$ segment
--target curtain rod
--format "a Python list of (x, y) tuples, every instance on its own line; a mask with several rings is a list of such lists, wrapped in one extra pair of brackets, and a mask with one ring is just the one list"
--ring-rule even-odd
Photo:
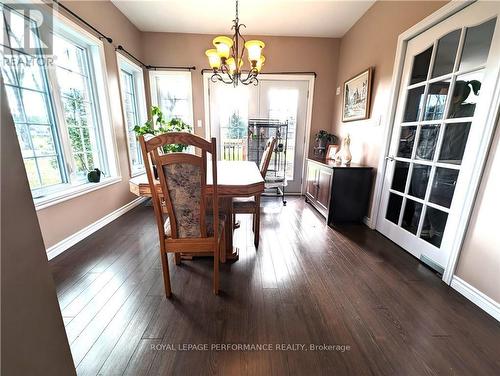
[(123, 47), (123, 46), (119, 45), (114, 49), (117, 51), (121, 51), (137, 62), (143, 67), (149, 70), (165, 69), (176, 70), (196, 70), (195, 66), (188, 67), (168, 66), (156, 66), (148, 65), (143, 62), (136, 57), (128, 51)]
[[(306, 75), (312, 75), (316, 78), (317, 77), (317, 73), (313, 71), (309, 71), (311, 72), (262, 72), (262, 74), (269, 75), (294, 75), (292, 74), (299, 75), (297, 74)], [(213, 73), (213, 69), (206, 68), (201, 70), (201, 74), (208, 73)]]
[(91, 29), (96, 33), (102, 38), (107, 40), (108, 43), (113, 43), (112, 39), (101, 32), (96, 28), (82, 18), (57, 0), (52, 0), (53, 2), (70, 14), (84, 24)]

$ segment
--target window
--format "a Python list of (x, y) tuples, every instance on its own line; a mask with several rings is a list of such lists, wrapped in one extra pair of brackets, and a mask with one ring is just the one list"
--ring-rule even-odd
[[(2, 46), (3, 59), (2, 70), (7, 92), (9, 104), (14, 121), (32, 193), (37, 204), (47, 201), (63, 193), (74, 192), (75, 188), (87, 183), (87, 171), (97, 168), (105, 172), (107, 177), (116, 176), (116, 162), (113, 154), (105, 151), (113, 150), (108, 107), (105, 99), (102, 52), (102, 45), (82, 30), (75, 30), (59, 19), (54, 19), (53, 44), (54, 60), (48, 63), (40, 52), (31, 56), (24, 47), (25, 22), (33, 22), (5, 5), (2, 17), (2, 32), (9, 36)], [(40, 49), (40, 43), (35, 27), (30, 28), (35, 49)]]
[(122, 98), (126, 127), (129, 153), (129, 160), (132, 176), (136, 175), (144, 171), (143, 159), (139, 143), (135, 134), (134, 127), (142, 124), (147, 120), (147, 116), (143, 72), (141, 68), (118, 53), (118, 61), (120, 72), (120, 78)]
[(191, 72), (173, 71), (152, 71), (150, 75), (152, 98), (152, 104), (159, 107), (162, 111), (167, 121), (173, 118), (178, 118), (193, 126), (192, 90), (191, 85)]

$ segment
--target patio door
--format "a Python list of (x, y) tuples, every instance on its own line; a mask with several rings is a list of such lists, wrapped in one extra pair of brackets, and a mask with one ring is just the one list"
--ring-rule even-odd
[(306, 116), (307, 106), (308, 81), (292, 80), (261, 80), (259, 86), (258, 112), (252, 117), (274, 119), (282, 121), (288, 121), (288, 128), (286, 158), (286, 168), (285, 172), (287, 181), (286, 191), (290, 193), (300, 193), (302, 181), (305, 144)]
[(416, 37), (408, 42), (392, 133), (392, 139), (386, 167), (381, 205), (381, 215), (377, 223), (377, 229), (406, 250), (438, 270), (443, 271), (446, 266), (459, 224), (463, 206), (468, 193), (469, 182), (474, 171), (483, 167), (474, 165), (474, 161), (484, 144), (483, 136), (487, 117), (492, 105), (498, 83), (500, 36), (498, 23), (500, 11), (500, 2), (478, 2), (469, 6)]
[(265, 118), (288, 121), (286, 160), (287, 193), (301, 193), (307, 116), (309, 83), (307, 79), (266, 77), (260, 74), (258, 86), (250, 85), (240, 85), (236, 88), (219, 82), (213, 83), (206, 77), (208, 84), (208, 96), (210, 127), (210, 136), (216, 137), (218, 141), (218, 158), (224, 160), (246, 160), (247, 153), (248, 118)]

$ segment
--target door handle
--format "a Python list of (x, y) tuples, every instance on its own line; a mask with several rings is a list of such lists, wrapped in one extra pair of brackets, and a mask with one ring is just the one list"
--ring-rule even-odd
[(393, 161), (395, 160), (394, 156), (386, 156), (385, 159), (392, 162)]

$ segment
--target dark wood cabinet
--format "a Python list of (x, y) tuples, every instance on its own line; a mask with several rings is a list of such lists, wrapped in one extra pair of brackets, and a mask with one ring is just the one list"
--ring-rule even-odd
[(332, 174), (333, 173), (332, 169), (328, 168), (317, 163), (311, 163), (307, 162), (306, 198), (312, 205), (326, 217), (327, 216), (330, 197)]
[(357, 222), (362, 221), (367, 212), (370, 192), (372, 185), (372, 168), (370, 167), (353, 164), (349, 166), (338, 165), (331, 161), (324, 161), (312, 159), (307, 159), (307, 176), (305, 197), (307, 201), (319, 211), (327, 220), (329, 225), (345, 222)]

